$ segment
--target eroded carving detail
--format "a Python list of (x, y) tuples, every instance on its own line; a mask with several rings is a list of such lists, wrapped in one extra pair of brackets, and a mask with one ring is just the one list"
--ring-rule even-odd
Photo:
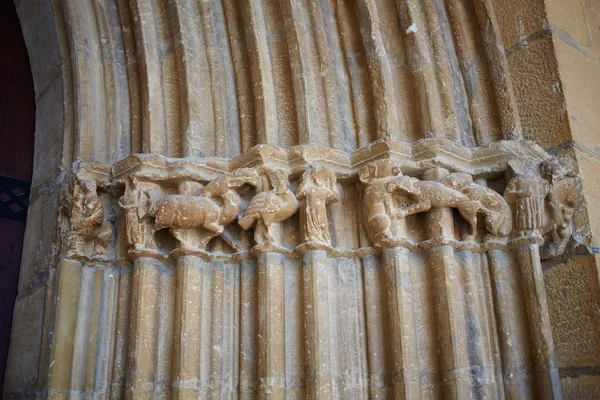
[(168, 227), (175, 238), (180, 242), (182, 247), (185, 248), (205, 250), (209, 242), (213, 237), (221, 235), (225, 241), (236, 247), (232, 241), (224, 235), (225, 227), (232, 223), (240, 216), (242, 208), (242, 201), (237, 190), (245, 184), (257, 185), (259, 177), (255, 169), (249, 168), (243, 168), (230, 173), (226, 174), (203, 186), (198, 182), (187, 180), (179, 184), (179, 194), (167, 196), (157, 204), (155, 221), (158, 227)]
[(359, 179), (366, 186), (363, 198), (363, 207), (365, 218), (365, 227), (368, 235), (371, 240), (376, 246), (385, 247), (394, 247), (400, 239), (397, 224), (398, 219), (397, 209), (408, 206), (406, 202), (402, 203), (402, 196), (393, 196), (392, 192), (388, 190), (387, 184), (396, 178), (400, 173), (399, 168), (390, 160), (385, 159), (372, 162), (362, 168), (359, 172)]
[(544, 231), (547, 247), (543, 250), (550, 255), (556, 255), (563, 252), (566, 243), (572, 234), (571, 223), (575, 210), (583, 204), (583, 197), (575, 169), (565, 161), (553, 157), (542, 163), (541, 170), (542, 174), (550, 183), (550, 188), (547, 199), (548, 211), (547, 209), (548, 222)]
[(395, 213), (396, 218), (403, 218), (412, 214), (428, 211), (433, 208), (456, 208), (469, 225), (469, 231), (462, 240), (473, 240), (477, 232), (477, 216), (482, 213), (485, 217), (485, 225), (490, 234), (497, 236), (507, 236), (511, 229), (511, 219), (509, 207), (499, 194), (490, 189), (474, 183), (471, 175), (464, 173), (452, 173), (442, 178), (440, 182), (434, 181), (422, 181), (416, 178), (399, 175), (385, 185), (385, 190), (391, 193), (396, 193), (406, 196), (414, 202), (409, 206), (398, 209)]
[(300, 208), (300, 222), (303, 242), (299, 247), (300, 251), (306, 250), (331, 249), (331, 240), (326, 205), (335, 202), (339, 201), (340, 196), (337, 187), (335, 174), (331, 171), (321, 167), (313, 166), (309, 166), (302, 175), (300, 183), (296, 191), (296, 197), (302, 201)]
[(104, 203), (98, 192), (97, 183), (92, 179), (77, 174), (71, 186), (73, 195), (66, 205), (69, 210), (69, 232), (67, 238), (67, 256), (74, 258), (91, 259), (97, 261), (109, 260), (114, 240), (113, 223), (116, 218), (109, 205)]
[(238, 224), (244, 229), (247, 230), (253, 226), (256, 221), (254, 236), (256, 244), (256, 248), (261, 251), (285, 250), (280, 243), (278, 243), (273, 231), (280, 223), (295, 214), (298, 208), (298, 201), (295, 195), (287, 186), (287, 173), (282, 170), (265, 168), (261, 176), (257, 194), (251, 199), (242, 217), (238, 220)]
[(476, 236), (477, 222), (477, 217), (480, 213), (485, 217), (484, 221), (487, 231), (492, 235), (502, 237), (506, 236), (512, 231), (512, 217), (509, 206), (501, 195), (493, 190), (481, 185), (474, 183), (472, 175), (462, 172), (458, 172), (450, 174), (441, 180), (441, 184), (458, 191), (467, 196), (468, 201), (458, 204), (457, 207), (462, 217), (468, 222), (470, 229), (467, 239), (472, 239)]
[(119, 201), (119, 205), (125, 210), (126, 228), (127, 241), (134, 251), (158, 251), (158, 246), (154, 236), (156, 231), (160, 229), (154, 222), (154, 217), (158, 201), (164, 196), (164, 192), (158, 185), (148, 182), (142, 182), (132, 176), (127, 180), (125, 192)]
[(539, 166), (539, 176), (536, 168), (528, 167), (526, 173), (523, 164), (516, 168), (515, 175), (508, 183), (505, 193), (506, 200), (513, 205), (513, 215), (515, 223), (515, 228), (513, 235), (516, 239), (532, 237), (539, 243), (545, 242), (541, 252), (543, 258), (561, 254), (572, 234), (571, 223), (574, 212), (582, 204), (583, 200), (576, 173), (566, 160), (550, 157)]

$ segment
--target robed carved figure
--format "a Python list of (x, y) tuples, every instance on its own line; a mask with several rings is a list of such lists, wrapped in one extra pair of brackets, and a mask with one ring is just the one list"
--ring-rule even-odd
[(302, 175), (300, 183), (296, 191), (296, 197), (302, 201), (300, 209), (300, 221), (302, 232), (303, 243), (300, 249), (305, 248), (309, 250), (327, 249), (331, 249), (331, 239), (327, 214), (327, 204), (339, 201), (340, 196), (337, 187), (335, 174), (331, 171), (321, 167), (309, 166)]

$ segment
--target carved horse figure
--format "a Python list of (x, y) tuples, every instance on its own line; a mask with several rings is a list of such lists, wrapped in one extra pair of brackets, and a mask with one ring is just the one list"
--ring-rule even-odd
[(179, 186), (180, 194), (167, 196), (157, 204), (155, 219), (157, 225), (163, 227), (169, 227), (172, 234), (185, 245), (204, 249), (208, 243), (213, 237), (223, 234), (225, 227), (237, 219), (240, 215), (242, 202), (237, 190), (246, 183), (257, 185), (259, 177), (255, 169), (251, 168), (242, 168), (231, 173), (226, 174), (209, 183), (204, 188), (200, 183), (192, 181), (182, 182)]

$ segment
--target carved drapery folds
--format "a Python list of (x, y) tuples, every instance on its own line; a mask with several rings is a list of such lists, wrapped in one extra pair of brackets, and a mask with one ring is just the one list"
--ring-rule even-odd
[[(414, 397), (447, 394), (454, 399), (472, 395), (523, 398), (539, 392), (545, 398), (557, 397), (559, 390), (540, 262), (541, 257), (560, 254), (570, 237), (573, 212), (581, 205), (577, 180), (569, 166), (528, 142), (499, 142), (489, 146), (469, 149), (446, 141), (428, 140), (409, 145), (384, 140), (350, 154), (310, 145), (286, 150), (261, 145), (236, 159), (173, 159), (150, 155), (134, 155), (116, 164), (111, 174), (80, 172), (73, 182), (73, 202), (68, 204), (70, 228), (67, 257), (120, 265), (123, 296), (118, 311), (125, 337), (121, 343), (104, 343), (113, 353), (113, 384), (135, 397), (152, 391), (177, 397), (201, 397), (216, 393), (277, 394), (335, 397)], [(113, 224), (116, 228), (119, 246), (114, 246)]]

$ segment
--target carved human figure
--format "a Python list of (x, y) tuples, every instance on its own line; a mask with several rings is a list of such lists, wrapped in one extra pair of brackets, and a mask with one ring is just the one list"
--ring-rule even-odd
[(475, 183), (471, 175), (463, 172), (454, 172), (442, 179), (441, 183), (450, 188), (459, 191), (468, 197), (468, 201), (461, 203), (457, 207), (462, 217), (468, 222), (470, 229), (469, 233), (466, 238), (468, 240), (475, 237), (477, 226), (477, 217), (480, 213), (485, 216), (485, 226), (488, 232), (493, 235), (503, 237), (508, 235), (512, 229), (512, 215), (509, 207), (507, 203), (501, 195), (495, 191), (486, 187)]
[(396, 239), (393, 227), (394, 220), (398, 219), (397, 211), (399, 207), (398, 198), (394, 198), (393, 193), (388, 190), (386, 184), (396, 178), (400, 172), (398, 168), (390, 159), (373, 161), (359, 170), (359, 179), (365, 186), (363, 198), (363, 206), (366, 230), (369, 237), (376, 246), (380, 246)]
[(547, 181), (535, 175), (530, 175), (518, 174), (509, 181), (504, 193), (504, 197), (507, 202), (513, 205), (515, 236), (527, 236), (533, 234), (541, 235), (546, 223), (544, 200), (549, 191), (549, 185)]
[(136, 177), (130, 177), (127, 182), (124, 196), (119, 200), (119, 204), (125, 211), (127, 241), (136, 250), (157, 250), (157, 245), (154, 239), (155, 232), (160, 229), (154, 222), (154, 216), (157, 203), (164, 195), (163, 191), (158, 185), (147, 182), (140, 182)]
[(114, 238), (112, 222), (114, 222), (114, 215), (105, 212), (103, 203), (97, 192), (97, 185), (94, 180), (77, 177), (73, 186), (74, 195), (70, 207), (69, 219), (70, 225), (70, 248), (69, 252), (71, 256), (90, 257), (106, 257)]
[(178, 186), (181, 193), (167, 196), (157, 204), (155, 221), (158, 227), (170, 227), (170, 232), (186, 247), (204, 249), (212, 238), (223, 234), (225, 227), (235, 221), (240, 215), (243, 203), (237, 190), (246, 183), (256, 185), (259, 178), (257, 172), (252, 168), (243, 168), (222, 176), (202, 187), (199, 182), (185, 181)]
[(256, 244), (258, 248), (274, 248), (281, 247), (276, 241), (273, 230), (278, 224), (292, 216), (298, 210), (298, 201), (295, 195), (287, 186), (287, 173), (282, 170), (265, 168), (261, 175), (261, 179), (258, 188), (258, 192), (250, 201), (242, 217), (238, 219), (238, 224), (245, 230), (249, 229), (256, 221), (254, 236)]
[(333, 172), (324, 168), (315, 166), (309, 166), (302, 175), (300, 183), (296, 191), (296, 197), (302, 201), (300, 209), (300, 222), (302, 231), (303, 245), (307, 246), (311, 249), (331, 248), (331, 240), (326, 206), (327, 204), (339, 201), (340, 196), (336, 184), (336, 178)]

